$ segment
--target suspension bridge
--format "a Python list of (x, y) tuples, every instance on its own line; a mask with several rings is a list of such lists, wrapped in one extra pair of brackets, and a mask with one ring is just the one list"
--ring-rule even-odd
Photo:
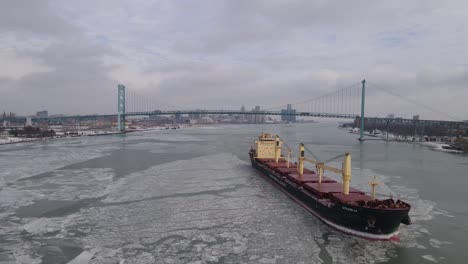
[(430, 107), (381, 88), (374, 86), (371, 88), (382, 90), (393, 97), (400, 98), (420, 108), (428, 109), (433, 112), (440, 113), (452, 120), (435, 120), (395, 117), (377, 117), (366, 112), (366, 87), (368, 90), (366, 79), (362, 81), (349, 86), (319, 96), (314, 98), (293, 104), (294, 111), (285, 110), (283, 106), (272, 107), (260, 110), (259, 108), (250, 111), (234, 110), (213, 110), (172, 106), (154, 101), (146, 96), (141, 96), (136, 93), (127, 91), (125, 85), (119, 84), (117, 88), (117, 113), (111, 114), (78, 115), (41, 118), (36, 117), (31, 119), (34, 122), (39, 122), (61, 121), (73, 119), (76, 120), (90, 120), (98, 118), (111, 118), (117, 121), (117, 131), (124, 131), (127, 117), (138, 116), (157, 116), (170, 115), (174, 116), (189, 115), (217, 115), (290, 116), (325, 118), (350, 119), (356, 120), (360, 129), (360, 140), (364, 140), (365, 125), (369, 123), (384, 124), (411, 124), (422, 126), (434, 125), (441, 126), (453, 129), (459, 129), (468, 127), (468, 123), (457, 120), (451, 116)]

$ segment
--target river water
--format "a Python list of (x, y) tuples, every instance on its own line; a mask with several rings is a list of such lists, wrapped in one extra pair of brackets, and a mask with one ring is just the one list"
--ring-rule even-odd
[[(287, 125), (235, 125), (133, 133), (113, 136), (72, 138), (4, 146), (0, 146), (0, 263), (465, 263), (468, 232), (468, 202), (466, 190), (468, 183), (468, 157), (432, 151), (425, 147), (415, 144), (374, 141), (359, 142), (356, 136), (337, 129), (337, 123), (323, 123)], [(329, 228), (259, 176), (250, 166), (247, 153), (253, 141), (262, 130), (278, 134), (292, 147), (303, 141), (322, 161), (348, 151), (352, 154), (353, 174), (350, 185), (369, 191), (368, 183), (375, 174), (379, 181), (378, 193), (403, 198), (412, 205), (411, 216), (413, 224), (409, 226), (401, 225), (400, 242), (373, 242), (343, 234)]]

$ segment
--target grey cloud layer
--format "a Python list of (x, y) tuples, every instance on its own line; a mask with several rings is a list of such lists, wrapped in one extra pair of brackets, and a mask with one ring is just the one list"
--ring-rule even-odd
[(2, 5), (0, 11), (0, 30), (3, 32), (24, 32), (36, 34), (55, 35), (59, 35), (68, 34), (77, 29), (74, 26), (66, 22), (55, 13), (51, 9), (49, 1), (37, 0), (38, 1), (18, 0), (7, 0), (2, 2)]
[[(119, 81), (142, 94), (159, 98), (174, 105), (189, 105), (196, 107), (226, 108), (258, 105), (269, 106), (301, 101), (359, 81), (364, 77), (375, 84), (465, 118), (467, 110), (462, 98), (468, 95), (466, 87), (468, 79), (467, 60), (464, 44), (468, 39), (468, 4), (464, 1), (312, 1), (308, 0), (248, 1), (120, 1), (6, 1), (0, 11), (0, 32), (13, 37), (18, 48), (8, 51), (18, 58), (29, 58), (39, 62), (51, 70), (29, 73), (18, 79), (0, 74), (0, 108), (27, 114), (44, 107), (56, 112), (76, 113), (114, 112), (115, 86)], [(421, 113), (426, 116), (444, 118), (410, 105), (397, 105), (382, 94), (370, 93), (369, 110), (382, 115), (389, 112)], [(41, 39), (48, 43), (46, 48), (35, 50), (21, 44), (32, 39)]]
[[(113, 106), (115, 90), (111, 88), (115, 83), (107, 77), (109, 69), (103, 66), (100, 57), (109, 52), (103, 47), (92, 44), (78, 27), (58, 15), (51, 1), (7, 1), (2, 3), (2, 8), (0, 12), (0, 32), (11, 35), (15, 40), (14, 45), (10, 48), (15, 56), (25, 58), (29, 57), (39, 62), (50, 70), (31, 73), (18, 79), (4, 78), (4, 82), (0, 82), (0, 90), (2, 94), (0, 101), (0, 111), (14, 111), (23, 114), (30, 114), (42, 109), (47, 109), (53, 113), (81, 113), (100, 112), (104, 110), (110, 111)], [(38, 50), (33, 46), (29, 47), (21, 44), (32, 39), (41, 39), (49, 43), (46, 48)]]

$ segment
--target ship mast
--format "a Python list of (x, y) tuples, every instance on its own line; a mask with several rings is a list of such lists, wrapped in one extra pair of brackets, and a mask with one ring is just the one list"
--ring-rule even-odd
[(304, 163), (305, 159), (304, 154), (304, 145), (302, 143), (299, 145), (299, 149), (298, 166), (298, 173), (301, 177), (303, 175), (304, 167)]
[(370, 187), (371, 185), (372, 191), (372, 197), (375, 201), (376, 197), (376, 194), (375, 189), (378, 184), (376, 177), (375, 175), (372, 180), (369, 183)]
[(344, 153), (344, 160), (342, 164), (342, 169), (335, 168), (327, 165), (323, 162), (308, 158), (304, 157), (304, 150), (305, 148), (303, 142), (299, 146), (298, 170), (298, 175), (303, 175), (304, 165), (304, 160), (310, 163), (315, 164), (319, 174), (319, 184), (321, 184), (322, 177), (323, 175), (323, 171), (326, 170), (334, 172), (342, 175), (343, 184), (343, 188), (342, 193), (345, 195), (349, 195), (350, 182), (351, 176), (351, 153)]
[(279, 159), (281, 155), (281, 149), (282, 141), (281, 143), (280, 139), (278, 135), (276, 135), (275, 140), (276, 141), (275, 148), (275, 163), (278, 163)]
[[(334, 160), (342, 156), (344, 156), (344, 160), (342, 164), (342, 168), (340, 169), (326, 165), (324, 162), (308, 158), (305, 157), (305, 152), (306, 146), (301, 142), (299, 146), (299, 151), (297, 171), (300, 176), (303, 176), (304, 172), (304, 162), (308, 162), (316, 165), (316, 167), (319, 177), (319, 184), (321, 184), (324, 170), (331, 171), (342, 175), (342, 183), (343, 187), (342, 192), (345, 195), (349, 195), (350, 184), (351, 176), (351, 154), (347, 153), (337, 156), (325, 162), (327, 162)], [(274, 155), (275, 163), (278, 163), (281, 157), (281, 153), (282, 147), (283, 142), (277, 134), (275, 140)], [(291, 151), (288, 149), (286, 164), (289, 169), (290, 157)], [(311, 151), (307, 149), (309, 152)], [(312, 154), (314, 157), (316, 156)]]

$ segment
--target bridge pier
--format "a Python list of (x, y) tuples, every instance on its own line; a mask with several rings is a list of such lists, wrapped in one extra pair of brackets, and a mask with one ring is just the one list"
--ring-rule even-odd
[(125, 86), (121, 84), (119, 84), (118, 87), (118, 114), (117, 119), (118, 131), (125, 131)]
[(389, 132), (390, 124), (390, 120), (386, 119), (388, 120), (385, 120), (386, 124), (386, 140), (388, 143), (389, 139)]
[(365, 83), (366, 83), (365, 79), (363, 80), (362, 81), (362, 86), (361, 103), (361, 114), (360, 131), (360, 136), (359, 140), (362, 141), (364, 141), (364, 132), (365, 126), (364, 128), (365, 116), (364, 117), (365, 109)]

